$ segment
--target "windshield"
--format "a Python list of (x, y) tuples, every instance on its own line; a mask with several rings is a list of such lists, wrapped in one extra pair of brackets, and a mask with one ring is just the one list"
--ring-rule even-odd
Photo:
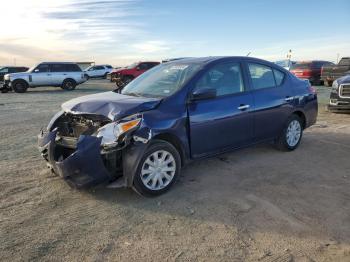
[(134, 63), (126, 67), (127, 69), (131, 69), (137, 66), (138, 64), (139, 63)]
[(310, 69), (311, 67), (311, 63), (297, 63), (293, 65), (292, 68), (293, 69)]
[(182, 87), (199, 69), (201, 65), (191, 64), (162, 64), (157, 66), (146, 72), (134, 80), (130, 83), (123, 89), (121, 93), (127, 95), (150, 97), (165, 97), (169, 96), (174, 93)]
[(8, 68), (6, 67), (0, 67), (0, 73), (7, 73), (8, 72)]

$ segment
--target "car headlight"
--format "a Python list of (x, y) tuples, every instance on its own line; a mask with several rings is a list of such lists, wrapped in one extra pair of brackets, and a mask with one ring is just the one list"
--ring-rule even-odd
[(338, 85), (339, 87), (337, 80), (333, 81), (331, 92), (336, 93), (337, 93)]
[(4, 74), (4, 80), (10, 80), (10, 74), (6, 74), (5, 76)]
[(120, 121), (116, 123), (111, 123), (104, 126), (97, 130), (97, 137), (102, 137), (102, 141), (101, 144), (104, 145), (110, 145), (115, 144), (117, 139), (122, 135), (126, 133), (136, 129), (139, 125), (140, 124), (142, 119), (140, 115), (135, 115), (123, 119)]

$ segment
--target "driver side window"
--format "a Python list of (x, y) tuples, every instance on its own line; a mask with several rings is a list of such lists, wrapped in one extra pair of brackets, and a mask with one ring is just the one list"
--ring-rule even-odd
[(38, 66), (34, 71), (34, 72), (38, 72), (40, 73), (45, 72), (49, 72), (49, 65), (47, 64), (42, 64)]
[(214, 66), (207, 71), (198, 81), (196, 85), (195, 90), (196, 91), (203, 89), (216, 89), (216, 96), (221, 96), (244, 92), (244, 86), (242, 76), (241, 68), (239, 63), (223, 63)]

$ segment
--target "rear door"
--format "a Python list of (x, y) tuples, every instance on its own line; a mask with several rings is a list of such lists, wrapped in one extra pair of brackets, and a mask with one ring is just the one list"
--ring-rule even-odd
[(247, 92), (240, 62), (232, 62), (218, 64), (208, 69), (200, 78), (195, 85), (193, 92), (203, 89), (216, 89), (216, 97), (207, 99), (188, 102), (188, 110), (190, 130), (190, 134), (191, 152), (193, 157), (199, 157), (233, 148), (242, 146), (250, 143), (252, 138), (253, 126), (253, 119), (251, 113), (253, 109), (253, 98), (251, 94)]
[(51, 85), (52, 81), (51, 73), (49, 64), (41, 64), (36, 67), (31, 75), (30, 74), (29, 81), (31, 86), (47, 86)]
[(62, 84), (64, 79), (65, 79), (67, 75), (67, 71), (66, 66), (65, 64), (52, 64), (50, 68), (52, 80), (52, 85), (60, 85)]
[(250, 88), (253, 90), (252, 93), (254, 97), (255, 107), (254, 114), (254, 133), (255, 141), (261, 141), (277, 137), (280, 133), (287, 119), (293, 111), (294, 96), (294, 92), (292, 88), (288, 83), (287, 78), (288, 76), (283, 72), (270, 66), (258, 63), (246, 63), (250, 78)]

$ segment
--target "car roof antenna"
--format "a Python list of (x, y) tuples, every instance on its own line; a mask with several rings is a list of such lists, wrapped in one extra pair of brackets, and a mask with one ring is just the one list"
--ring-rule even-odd
[(248, 52), (246, 56), (248, 57), (251, 53), (252, 52)]

